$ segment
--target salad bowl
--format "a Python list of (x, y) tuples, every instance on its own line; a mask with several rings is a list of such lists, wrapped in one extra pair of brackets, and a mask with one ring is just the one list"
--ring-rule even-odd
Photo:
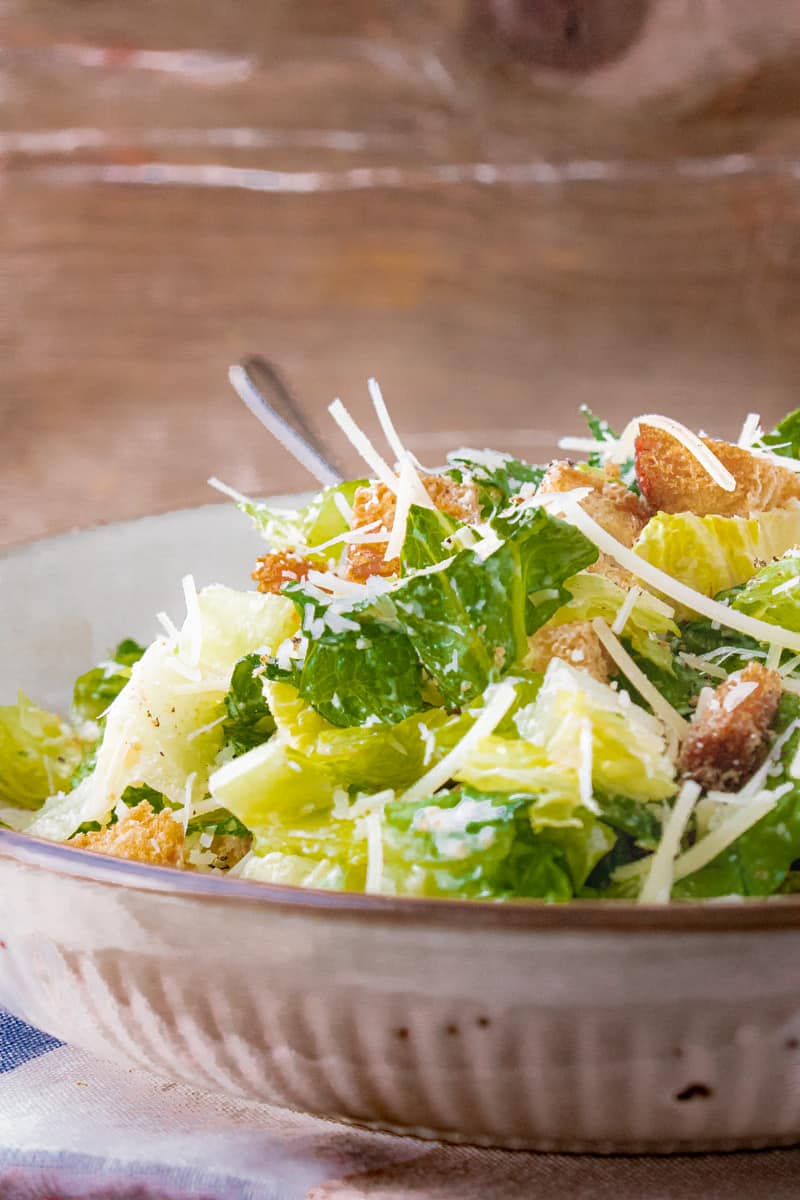
[[(794, 898), (650, 907), (621, 901), (555, 905), (382, 897), (253, 883), (109, 858), (0, 828), (0, 1005), (49, 1032), (104, 1057), (198, 1087), (386, 1129), (479, 1144), (583, 1152), (666, 1152), (789, 1144), (800, 1138), (800, 903)], [(55, 538), (13, 550), (0, 559), (0, 662), (4, 704), (19, 686), (53, 708), (66, 705), (71, 679), (123, 636), (152, 637), (156, 610), (178, 606), (180, 575), (242, 587), (259, 539), (228, 506), (210, 506)]]

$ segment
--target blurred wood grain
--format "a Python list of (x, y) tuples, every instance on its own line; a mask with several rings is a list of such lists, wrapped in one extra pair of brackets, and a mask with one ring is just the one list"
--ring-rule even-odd
[(440, 459), (447, 441), (490, 443), (541, 458), (553, 451), (554, 430), (577, 431), (579, 403), (588, 403), (618, 424), (639, 411), (663, 410), (722, 435), (733, 434), (749, 409), (771, 421), (798, 403), (800, 375), (800, 5), (651, 1), (616, 34), (611, 0), (591, 19), (586, 5), (477, 4), (467, 0), (322, 3), (124, 5), (120, 0), (8, 0), (0, 24), (0, 350), (0, 544), (94, 522), (203, 502), (212, 472), (245, 490), (277, 491), (308, 486), (308, 480), (252, 421), (227, 386), (226, 367), (248, 351), (274, 357), (318, 418), (336, 394), (367, 420), (366, 377), (377, 374), (403, 433), (421, 456)]

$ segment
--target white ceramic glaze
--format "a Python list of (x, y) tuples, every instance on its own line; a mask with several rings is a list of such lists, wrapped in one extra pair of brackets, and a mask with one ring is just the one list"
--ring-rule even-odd
[[(498, 1145), (597, 1151), (721, 1148), (787, 1143), (800, 1139), (800, 905), (794, 900), (647, 910), (620, 903), (560, 906), (500, 905), (340, 896), (214, 879), (118, 861), (0, 831), (0, 1004), (58, 1036), (105, 1056), (202, 1087), (388, 1128)], [(153, 613), (162, 607), (179, 616), (179, 575), (191, 569), (200, 585), (215, 580), (244, 586), (258, 542), (237, 513), (213, 506), (39, 543), (0, 558), (0, 700), (12, 698), (19, 684), (45, 703), (64, 703), (72, 677), (126, 633), (145, 639), (155, 632)]]

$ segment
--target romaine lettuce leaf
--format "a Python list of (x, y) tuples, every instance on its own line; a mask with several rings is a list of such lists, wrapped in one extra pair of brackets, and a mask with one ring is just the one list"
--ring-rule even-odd
[(561, 660), (553, 659), (549, 665), (543, 685), (534, 703), (518, 713), (516, 721), (521, 736), (543, 749), (551, 762), (566, 770), (578, 771), (582, 763), (581, 736), (585, 727), (591, 729), (593, 787), (600, 791), (643, 801), (661, 800), (675, 793), (674, 769), (666, 748), (660, 722), (621, 693)]
[(565, 581), (596, 561), (598, 557), (597, 548), (575, 527), (537, 507), (508, 510), (492, 520), (492, 528), (518, 555), (524, 590), (527, 596), (525, 617), (527, 633), (533, 635), (571, 596), (563, 585)]
[[(347, 530), (348, 523), (337, 503), (338, 496), (348, 505), (352, 505), (356, 490), (369, 482), (364, 479), (357, 479), (324, 488), (301, 510), (291, 510), (276, 508), (268, 503), (252, 501), (242, 502), (236, 506), (250, 517), (272, 551), (290, 548), (312, 548), (325, 543)], [(317, 558), (312, 552), (308, 557)]]
[(754, 575), (759, 561), (764, 562), (781, 555), (800, 541), (800, 510), (770, 510), (756, 518), (728, 517), (711, 515), (702, 517), (689, 513), (672, 514), (658, 513), (649, 520), (633, 548), (642, 558), (709, 597), (746, 581)]
[(401, 553), (401, 569), (404, 576), (420, 569), (429, 567), (450, 557), (453, 552), (445, 542), (461, 527), (462, 523), (435, 509), (427, 509), (412, 504), (406, 527), (406, 533)]
[(783, 557), (764, 566), (731, 598), (730, 604), (733, 609), (771, 624), (775, 624), (796, 632), (800, 631), (800, 550), (795, 548), (787, 552)]
[(406, 578), (390, 596), (398, 621), (408, 634), (424, 667), (435, 679), (447, 704), (458, 707), (474, 699), (521, 661), (527, 651), (527, 635), (543, 624), (569, 595), (560, 588), (564, 579), (596, 559), (598, 550), (575, 528), (537, 508), (495, 519), (494, 528), (505, 541), (484, 560), (467, 548), (434, 568)]
[(144, 648), (132, 639), (124, 639), (114, 650), (108, 663), (93, 668), (79, 677), (75, 682), (73, 694), (73, 710), (77, 720), (98, 720), (123, 688), (130, 677), (132, 667), (144, 655)]
[(58, 716), (38, 707), (24, 693), (19, 693), (17, 704), (0, 707), (0, 804), (28, 810), (38, 809), (49, 796), (69, 786), (70, 779), (80, 762), (85, 750), (85, 744), (75, 731)]
[(309, 644), (300, 680), (300, 692), (327, 721), (339, 726), (356, 726), (372, 720), (393, 724), (422, 709), (422, 669), (413, 645), (405, 633), (382, 622), (362, 617), (356, 620), (356, 628), (334, 632), (328, 629)]
[(800, 458), (800, 409), (795, 409), (782, 419), (773, 430), (762, 437), (760, 445), (779, 455), (796, 459)]
[(255, 653), (244, 657), (237, 662), (233, 670), (230, 686), (224, 700), (228, 717), (222, 724), (222, 729), (225, 746), (230, 746), (235, 757), (267, 740), (274, 732), (276, 727), (264, 691), (264, 675), (265, 665), (262, 655)]
[(265, 854), (250, 853), (233, 872), (238, 878), (277, 885), (288, 885), (327, 890), (344, 890), (348, 885), (346, 873), (339, 863), (326, 859), (319, 860), (298, 855), (272, 851)]
[(528, 814), (531, 797), (523, 794), (490, 793), (463, 786), (425, 801), (409, 802), (400, 799), (385, 805), (383, 829), (383, 887), (399, 894), (469, 897), (475, 899), (539, 898), (551, 901), (569, 900), (576, 893), (597, 861), (609, 850), (615, 837), (589, 816), (574, 828), (534, 832)]
[[(64, 841), (88, 821), (104, 824), (129, 785), (145, 785), (164, 795), (172, 806), (182, 806), (188, 796), (204, 796), (210, 772), (223, 743), (222, 722), (227, 716), (224, 701), (236, 661), (257, 650), (269, 654), (297, 628), (297, 617), (287, 598), (212, 586), (198, 596), (199, 630), (188, 616), (176, 645), (158, 638), (132, 668), (131, 678), (109, 708), (95, 769), (66, 797), (51, 796), (30, 827), (32, 834)], [(188, 652), (195, 642), (200, 656), (195, 663)]]

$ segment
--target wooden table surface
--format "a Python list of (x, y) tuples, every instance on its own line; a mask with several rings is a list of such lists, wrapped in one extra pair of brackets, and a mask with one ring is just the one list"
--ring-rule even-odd
[(118, 0), (6, 0), (0, 20), (0, 346), (0, 543), (8, 544), (77, 526), (203, 502), (212, 472), (244, 490), (267, 492), (307, 486), (304, 475), (257, 427), (227, 386), (227, 365), (249, 351), (276, 359), (315, 415), (337, 394), (367, 420), (366, 377), (377, 375), (409, 445), (436, 460), (450, 443), (492, 444), (541, 459), (552, 451), (553, 430), (578, 431), (577, 405), (586, 402), (619, 424), (640, 411), (666, 411), (714, 432), (731, 435), (753, 408), (770, 422), (800, 401), (800, 70), (800, 5), (774, 0), (763, 8), (735, 1), (512, 5), (495, 0), (361, 0), (208, 4), (130, 5)]

